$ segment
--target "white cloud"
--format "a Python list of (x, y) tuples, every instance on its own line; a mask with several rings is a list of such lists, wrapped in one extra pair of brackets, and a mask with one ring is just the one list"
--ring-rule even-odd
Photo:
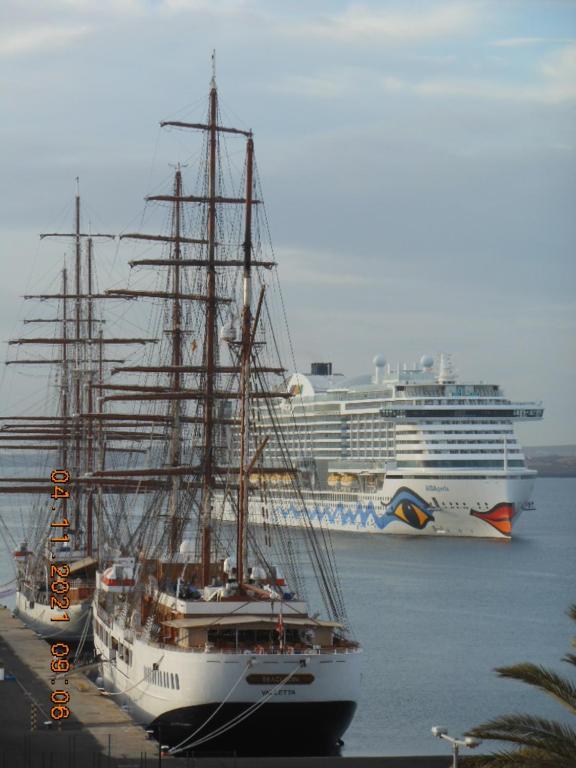
[(507, 82), (465, 78), (431, 78), (418, 81), (410, 81), (390, 76), (381, 77), (380, 86), (387, 91), (405, 91), (428, 96), (458, 96), (485, 99), (540, 103), (547, 104), (558, 104), (576, 99), (576, 44), (572, 44), (541, 60), (537, 69), (540, 75), (539, 82), (505, 83)]
[[(96, 12), (111, 14), (121, 14), (137, 12), (146, 8), (147, 4), (142, 0), (52, 0), (52, 4), (54, 9), (60, 8), (65, 10), (68, 9), (77, 12), (91, 13)], [(44, 3), (45, 6), (50, 3)]]
[[(495, 100), (542, 103), (543, 104), (558, 104), (576, 99), (576, 81), (568, 82), (547, 82), (540, 85), (517, 85), (497, 83), (485, 80), (445, 79), (426, 80), (415, 83), (404, 83), (404, 89), (419, 94), (429, 96), (457, 96)], [(399, 90), (397, 85), (394, 90)]]
[(304, 249), (286, 248), (276, 248), (280, 269), (280, 278), (283, 283), (293, 283), (311, 285), (351, 286), (368, 285), (371, 281), (367, 276), (356, 273), (348, 273), (343, 271), (342, 257), (332, 252), (320, 251), (312, 251)]
[(560, 44), (569, 43), (574, 41), (570, 38), (557, 38), (535, 37), (513, 37), (511, 38), (504, 38), (490, 42), (489, 45), (496, 47), (523, 47), (533, 45)]
[(162, 0), (160, 7), (161, 10), (174, 13), (183, 12), (194, 12), (220, 16), (233, 15), (237, 15), (248, 11), (246, 0)]
[(15, 29), (0, 33), (0, 56), (11, 56), (66, 46), (71, 43), (86, 35), (92, 30), (88, 25), (74, 26), (39, 25), (39, 26), (23, 29)]
[(289, 27), (288, 32), (299, 35), (345, 42), (387, 41), (400, 41), (430, 39), (449, 36), (468, 31), (477, 25), (480, 19), (479, 6), (460, 2), (442, 4), (427, 8), (415, 8), (396, 10), (389, 9), (379, 10), (363, 5), (352, 5), (342, 13), (321, 17), (316, 20)]
[(269, 87), (276, 92), (292, 94), (313, 98), (330, 99), (338, 97), (347, 91), (348, 87), (348, 82), (341, 77), (330, 77), (287, 76), (279, 82)]

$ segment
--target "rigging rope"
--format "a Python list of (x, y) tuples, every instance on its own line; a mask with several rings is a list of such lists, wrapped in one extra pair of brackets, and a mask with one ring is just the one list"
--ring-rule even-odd
[[(249, 706), (246, 710), (233, 718), (227, 723), (221, 726), (211, 733), (188, 745), (185, 749), (191, 749), (196, 747), (221, 735), (242, 722), (257, 711), (260, 708), (302, 667), (299, 663), (292, 671), (258, 701)], [(169, 753), (173, 753), (183, 751), (183, 748), (172, 748)], [(199, 730), (209, 721), (206, 721)]]

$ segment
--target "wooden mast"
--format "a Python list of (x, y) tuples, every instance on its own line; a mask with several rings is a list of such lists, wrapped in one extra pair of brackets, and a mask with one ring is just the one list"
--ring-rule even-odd
[(212, 498), (214, 481), (213, 473), (214, 453), (214, 393), (216, 325), (216, 277), (215, 262), (216, 240), (216, 194), (217, 150), (217, 91), (215, 77), (213, 73), (210, 93), (208, 155), (208, 218), (207, 237), (208, 243), (207, 262), (207, 303), (204, 352), (206, 365), (204, 411), (204, 461), (203, 484), (201, 502), (201, 585), (206, 586), (210, 579)]
[[(67, 343), (68, 335), (68, 320), (67, 301), (66, 297), (68, 290), (67, 270), (64, 266), (62, 273), (62, 292), (64, 296), (62, 306), (62, 334), (63, 340), (61, 356), (62, 356), (61, 381), (61, 428), (63, 432), (61, 455), (62, 464), (61, 469), (68, 469), (68, 464), (69, 400), (69, 392), (68, 347)], [(67, 519), (68, 498), (63, 498), (63, 503), (62, 512), (64, 519)]]
[[(89, 368), (87, 372), (88, 380), (86, 384), (87, 390), (87, 412), (84, 416), (86, 427), (86, 468), (90, 475), (94, 469), (94, 443), (93, 420), (90, 415), (94, 409), (93, 397), (94, 393), (94, 358), (92, 342), (93, 338), (93, 299), (87, 298), (87, 338), (90, 344), (89, 351), (90, 355)], [(86, 555), (92, 558), (93, 550), (93, 524), (94, 502), (94, 489), (90, 486), (87, 490), (86, 509)], [(87, 239), (87, 290), (88, 296), (92, 295), (93, 262), (93, 243), (92, 238)], [(100, 344), (100, 356), (102, 346)]]
[[(74, 302), (75, 309), (74, 362), (73, 376), (74, 384), (73, 419), (74, 429), (74, 466), (73, 475), (77, 476), (80, 470), (81, 462), (81, 435), (82, 425), (80, 417), (82, 407), (81, 386), (81, 349), (80, 340), (82, 336), (81, 331), (82, 310), (81, 300), (82, 289), (81, 282), (81, 240), (80, 217), (80, 197), (77, 177), (77, 189), (75, 199), (75, 292), (76, 296)], [(78, 545), (78, 536), (80, 527), (81, 507), (81, 493), (77, 490), (73, 498), (74, 520), (72, 529), (76, 538), (76, 548)]]
[(237, 577), (239, 586), (243, 584), (246, 565), (246, 528), (249, 506), (249, 445), (250, 433), (249, 428), (250, 412), (250, 370), (252, 339), (252, 327), (251, 304), (252, 288), (251, 284), (252, 232), (253, 165), (253, 140), (251, 136), (247, 143), (246, 181), (245, 229), (244, 244), (242, 331), (241, 341), (240, 406), (240, 460), (237, 535)]
[[(181, 234), (182, 178), (179, 166), (175, 172), (174, 194), (175, 198), (173, 212), (172, 230), (174, 241), (173, 249), (172, 282), (172, 290), (176, 297), (172, 302), (172, 322), (171, 335), (172, 353), (171, 362), (173, 369), (171, 376), (172, 391), (177, 392), (181, 390), (182, 342), (182, 310), (179, 296), (181, 292), (181, 271), (180, 267), (181, 251), (180, 238)], [(173, 476), (168, 512), (170, 520), (169, 551), (170, 555), (174, 555), (178, 548), (180, 521), (178, 498), (179, 500), (179, 477)], [(181, 419), (182, 401), (174, 398), (171, 402), (171, 429), (170, 464), (173, 468), (181, 464)]]

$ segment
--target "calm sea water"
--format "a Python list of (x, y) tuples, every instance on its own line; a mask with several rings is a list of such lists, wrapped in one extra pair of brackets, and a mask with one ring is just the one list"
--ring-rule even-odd
[[(364, 646), (363, 685), (358, 712), (345, 738), (345, 755), (389, 755), (446, 753), (446, 745), (430, 736), (431, 725), (445, 725), (454, 736), (496, 715), (522, 710), (548, 717), (568, 719), (561, 707), (540, 693), (513, 681), (499, 679), (492, 669), (525, 660), (549, 665), (564, 673), (571, 669), (559, 660), (567, 652), (576, 628), (566, 615), (567, 606), (576, 602), (576, 479), (538, 479), (535, 497), (537, 511), (526, 514), (520, 521), (513, 542), (434, 538), (415, 539), (351, 534), (334, 535), (334, 544), (350, 616), (356, 635)], [(5, 550), (0, 556), (0, 585), (12, 577), (11, 564)], [(19, 513), (15, 510), (10, 515), (17, 531)], [(2, 511), (8, 510), (8, 503), (2, 499)]]
[(576, 601), (576, 479), (538, 479), (535, 496), (537, 511), (527, 514), (519, 520), (516, 537), (512, 542), (454, 539), (410, 539), (342, 534), (334, 538), (351, 620), (365, 650), (362, 696), (357, 715), (346, 735), (346, 755), (389, 755), (446, 753), (446, 745), (429, 734), (432, 725), (444, 725), (454, 736), (497, 715), (521, 711), (568, 720), (567, 712), (546, 695), (514, 681), (499, 679), (492, 669), (522, 661), (546, 664), (569, 676), (573, 668), (559, 660), (569, 649), (576, 626), (566, 615), (567, 607)]

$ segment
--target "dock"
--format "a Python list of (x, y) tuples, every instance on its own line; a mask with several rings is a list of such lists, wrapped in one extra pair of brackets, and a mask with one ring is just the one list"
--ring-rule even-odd
[[(55, 686), (51, 682), (56, 677), (49, 667), (53, 658), (49, 644), (11, 614), (10, 610), (2, 606), (0, 610), (0, 663), (4, 668), (5, 679), (0, 682), (0, 768), (74, 768), (78, 765), (84, 768), (138, 768), (158, 765), (158, 745), (112, 700), (102, 695), (96, 685), (80, 672), (71, 672), (66, 677), (68, 684)], [(51, 693), (57, 688), (65, 688), (70, 694), (70, 718), (55, 722), (51, 717)], [(180, 761), (161, 756), (162, 765), (177, 765)]]
[[(144, 729), (139, 726), (111, 699), (103, 695), (96, 685), (79, 670), (68, 673), (66, 686), (51, 684), (55, 677), (49, 666), (53, 658), (49, 644), (11, 614), (8, 608), (0, 605), (0, 666), (4, 671), (4, 680), (0, 680), (0, 768), (163, 768), (303, 768), (450, 768), (451, 757), (249, 757), (194, 755), (176, 758), (161, 753), (157, 742), (148, 738)], [(58, 722), (52, 721), (50, 695), (57, 687), (66, 688), (70, 693), (70, 718)]]

